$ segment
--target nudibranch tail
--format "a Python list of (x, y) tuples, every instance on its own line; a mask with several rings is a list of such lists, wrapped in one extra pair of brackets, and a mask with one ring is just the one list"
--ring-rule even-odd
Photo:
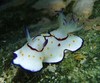
[(74, 35), (69, 35), (66, 41), (67, 42), (66, 47), (67, 50), (74, 51), (78, 50), (82, 45), (83, 44), (83, 40), (79, 37)]

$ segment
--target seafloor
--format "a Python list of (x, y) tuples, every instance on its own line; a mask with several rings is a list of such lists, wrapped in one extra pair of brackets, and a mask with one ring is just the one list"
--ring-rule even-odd
[[(36, 23), (41, 19), (39, 18), (45, 17), (41, 14), (41, 11), (37, 11), (32, 9), (28, 6), (23, 5), (11, 8), (7, 8), (4, 10), (0, 11), (0, 83), (100, 83), (100, 4), (98, 3), (99, 1), (95, 3), (92, 15), (90, 17), (85, 23), (85, 25), (83, 29), (73, 34), (80, 36), (84, 41), (83, 46), (78, 51), (74, 52), (70, 52), (70, 51), (67, 53), (62, 61), (56, 64), (48, 64), (44, 63), (44, 66), (42, 70), (38, 72), (33, 73), (28, 71), (26, 71), (19, 67), (11, 63), (13, 58), (13, 52), (18, 49), (24, 45), (26, 41), (25, 36), (23, 31), (23, 27), (25, 26), (29, 26), (31, 27), (30, 29), (31, 35), (35, 36), (43, 32), (51, 31), (51, 30), (57, 25), (48, 23), (49, 24)], [(53, 19), (51, 18), (51, 20), (55, 20)]]

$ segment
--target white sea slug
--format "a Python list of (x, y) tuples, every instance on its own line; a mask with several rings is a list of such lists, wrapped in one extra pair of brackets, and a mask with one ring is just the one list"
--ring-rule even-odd
[(48, 33), (44, 34), (42, 34), (34, 38), (30, 38), (29, 34), (27, 29), (26, 28), (27, 38), (28, 42), (21, 48), (14, 52), (15, 58), (13, 59), (13, 63), (17, 65), (19, 65), (23, 68), (30, 71), (35, 72), (36, 72), (42, 69), (43, 65), (43, 62), (50, 63), (56, 63), (62, 60), (64, 56), (65, 52), (69, 51), (67, 50), (74, 51), (75, 51), (81, 47), (82, 45), (83, 40), (79, 37), (74, 35), (69, 35), (70, 32), (76, 31), (82, 28), (78, 27), (76, 23), (73, 22), (75, 21), (67, 22), (65, 16), (61, 13), (60, 12), (58, 18), (59, 22), (59, 27), (58, 29)]

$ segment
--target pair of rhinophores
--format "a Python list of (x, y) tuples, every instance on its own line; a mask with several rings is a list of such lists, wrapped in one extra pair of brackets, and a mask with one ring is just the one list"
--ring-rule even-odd
[(30, 71), (35, 72), (41, 70), (43, 66), (43, 62), (50, 63), (56, 63), (62, 60), (64, 56), (65, 52), (70, 51), (75, 51), (81, 47), (82, 45), (83, 40), (79, 37), (71, 34), (69, 33), (80, 30), (83, 27), (79, 27), (76, 22), (75, 19), (70, 20), (72, 21), (67, 21), (65, 15), (64, 17), (63, 13), (59, 12), (58, 20), (59, 22), (59, 28), (56, 30), (52, 31), (48, 33), (42, 34), (36, 37), (30, 38), (28, 30), (26, 29), (27, 36), (27, 40), (28, 42), (21, 48), (14, 52), (14, 55), (17, 56), (13, 59), (13, 63), (19, 65), (23, 68)]

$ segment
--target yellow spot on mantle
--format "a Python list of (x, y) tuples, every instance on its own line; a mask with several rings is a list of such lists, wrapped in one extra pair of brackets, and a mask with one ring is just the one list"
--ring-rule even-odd
[(72, 45), (68, 44), (69, 47)]
[(75, 40), (72, 41), (75, 42)]
[(53, 41), (50, 42), (53, 43)]
[(24, 54), (21, 49), (20, 53), (23, 57), (24, 55)]
[(53, 56), (51, 53), (50, 56)]
[(22, 55), (23, 56), (24, 56), (23, 52)]
[(34, 54), (32, 57), (35, 58)]
[(47, 47), (47, 50), (49, 50), (49, 47)]
[(30, 55), (27, 56), (30, 57)]
[(40, 61), (41, 60), (44, 58), (40, 57)]

